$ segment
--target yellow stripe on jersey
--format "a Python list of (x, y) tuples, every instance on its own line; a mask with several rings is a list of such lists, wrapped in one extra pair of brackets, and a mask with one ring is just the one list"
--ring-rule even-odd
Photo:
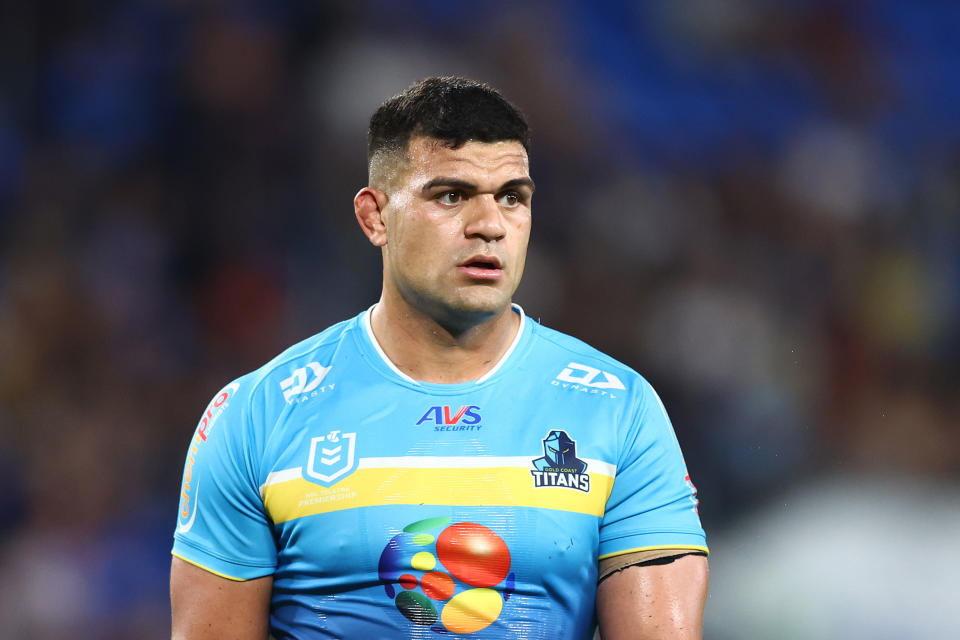
[(171, 550), (171, 555), (187, 563), (197, 567), (215, 575), (235, 582), (246, 582), (247, 580), (243, 578), (239, 578), (218, 572), (208, 567), (193, 560), (191, 560)]
[(606, 554), (599, 556), (598, 560), (606, 560), (621, 555), (646, 551), (665, 550), (690, 551), (699, 551), (708, 554), (710, 553), (708, 547), (699, 545), (667, 544), (669, 545), (657, 545), (632, 548), (624, 550)]
[(613, 477), (598, 473), (590, 473), (590, 492), (562, 486), (536, 487), (529, 468), (494, 467), (478, 468), (360, 468), (327, 489), (302, 477), (264, 486), (263, 499), (268, 515), (275, 524), (307, 516), (360, 507), (394, 505), (510, 506), (547, 508), (602, 517), (613, 483)]

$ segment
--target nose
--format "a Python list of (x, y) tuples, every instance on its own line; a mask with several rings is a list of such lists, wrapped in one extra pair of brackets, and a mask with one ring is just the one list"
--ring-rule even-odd
[(482, 194), (471, 199), (472, 206), (467, 214), (467, 219), (464, 232), (467, 237), (479, 237), (487, 241), (492, 241), (502, 239), (506, 233), (500, 208), (493, 194)]

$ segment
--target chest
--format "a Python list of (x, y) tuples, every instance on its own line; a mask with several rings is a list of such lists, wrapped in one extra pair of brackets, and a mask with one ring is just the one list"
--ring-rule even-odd
[(531, 615), (568, 618), (575, 612), (590, 610), (596, 578), (598, 531), (614, 478), (619, 433), (617, 412), (571, 397), (563, 403), (545, 393), (536, 398), (518, 387), (445, 397), (371, 389), (321, 403), (298, 405), (288, 413), (267, 450), (270, 472), (262, 490), (265, 508), (274, 526), (279, 551), (275, 585), (310, 595), (314, 610), (354, 597), (358, 608), (377, 607), (404, 623), (461, 609), (488, 608), (492, 621)]
[(350, 509), (399, 505), (439, 505), (465, 507), (523, 507), (552, 509), (601, 517), (615, 474), (622, 420), (615, 407), (572, 395), (535, 394), (519, 385), (502, 385), (453, 396), (433, 396), (421, 393), (399, 392), (393, 387), (364, 387), (318, 403), (293, 405), (285, 412), (267, 445), (263, 461), (267, 469), (261, 490), (268, 516), (277, 524), (308, 516)]

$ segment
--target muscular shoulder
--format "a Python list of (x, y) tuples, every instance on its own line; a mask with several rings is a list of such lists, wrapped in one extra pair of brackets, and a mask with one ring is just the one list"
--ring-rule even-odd
[(357, 323), (355, 318), (337, 324), (290, 347), (257, 369), (229, 382), (213, 397), (201, 416), (195, 435), (196, 455), (204, 448), (219, 447), (225, 456), (235, 455), (237, 450), (261, 450), (276, 428), (283, 423), (293, 407), (309, 398), (332, 391), (335, 385), (333, 372), (336, 366), (335, 359), (344, 342), (350, 339), (350, 333)]
[(636, 370), (577, 338), (534, 322), (534, 334), (537, 340), (537, 352), (540, 357), (550, 361), (557, 370), (552, 385), (593, 394), (608, 394), (637, 397), (643, 395), (650, 385)]
[(250, 443), (262, 444), (293, 406), (332, 391), (336, 385), (335, 370), (348, 366), (350, 362), (339, 362), (338, 358), (349, 361), (351, 350), (343, 348), (358, 324), (354, 318), (337, 324), (288, 348), (260, 367), (230, 382), (213, 398), (203, 415), (197, 429), (197, 437), (205, 442), (215, 425), (224, 424), (216, 430), (225, 430)]
[(269, 404), (276, 404), (280, 407), (302, 401), (311, 394), (316, 395), (323, 392), (324, 382), (329, 383), (329, 376), (345, 341), (349, 340), (358, 326), (358, 318), (353, 318), (336, 324), (321, 332), (291, 346), (260, 367), (241, 378), (247, 388), (247, 392), (255, 402), (265, 402)]

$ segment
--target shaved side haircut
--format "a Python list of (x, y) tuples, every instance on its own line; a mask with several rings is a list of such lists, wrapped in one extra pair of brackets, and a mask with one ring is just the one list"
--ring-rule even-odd
[(518, 141), (529, 153), (529, 125), (519, 109), (504, 98), (498, 91), (483, 83), (460, 77), (430, 77), (414, 84), (401, 93), (385, 101), (371, 117), (368, 135), (367, 159), (370, 185), (384, 191), (389, 190), (406, 165), (409, 141), (418, 136), (433, 138), (455, 150), (470, 140), (488, 143), (502, 141)]

